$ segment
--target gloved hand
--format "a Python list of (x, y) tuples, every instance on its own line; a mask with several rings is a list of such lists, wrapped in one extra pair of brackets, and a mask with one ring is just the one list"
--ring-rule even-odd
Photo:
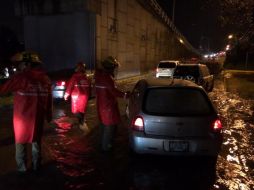
[(65, 93), (64, 96), (64, 100), (67, 101), (69, 97), (69, 94)]

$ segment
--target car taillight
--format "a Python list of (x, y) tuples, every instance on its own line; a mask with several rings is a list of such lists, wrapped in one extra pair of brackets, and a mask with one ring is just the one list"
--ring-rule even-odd
[(212, 125), (212, 128), (214, 132), (216, 132), (221, 131), (222, 127), (222, 124), (220, 120), (218, 118), (217, 121), (216, 119)]
[(66, 82), (64, 81), (57, 81), (56, 84), (56, 86), (65, 86), (66, 84)]
[(140, 116), (135, 117), (132, 121), (132, 129), (139, 131), (144, 131), (144, 122), (142, 117)]

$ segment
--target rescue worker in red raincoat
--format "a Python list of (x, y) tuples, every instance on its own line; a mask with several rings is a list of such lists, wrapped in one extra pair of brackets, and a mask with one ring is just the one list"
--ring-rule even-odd
[(81, 130), (87, 131), (88, 129), (87, 125), (85, 121), (85, 114), (89, 97), (90, 95), (91, 87), (91, 83), (86, 74), (86, 66), (83, 62), (79, 62), (76, 66), (75, 71), (68, 83), (65, 93), (64, 98), (66, 101), (71, 95), (71, 99), (72, 113), (78, 118), (79, 122), (79, 126)]
[(32, 52), (24, 52), (18, 53), (12, 59), (20, 64), (19, 65), (23, 70), (12, 76), (12, 78), (0, 86), (0, 94), (4, 94), (10, 92), (14, 92), (13, 119), (15, 139), (15, 144), (16, 152), (15, 154), (17, 166), (17, 170), (20, 172), (27, 172), (27, 152), (26, 150), (28, 142), (32, 144), (32, 170), (38, 170), (40, 166), (41, 162), (41, 141), (43, 130), (44, 122), (45, 118), (49, 123), (52, 118), (52, 100), (51, 81), (41, 67), (42, 63), (37, 54)]
[(117, 126), (120, 122), (121, 118), (120, 119), (120, 114), (118, 106), (117, 98), (128, 98), (130, 92), (123, 92), (117, 89), (114, 81), (114, 77), (116, 73), (119, 63), (114, 57), (110, 56), (101, 62), (102, 69), (97, 69), (95, 73), (95, 80), (96, 96), (97, 110), (99, 119), (101, 123), (100, 124), (102, 131), (102, 137), (101, 141), (102, 151), (110, 151), (111, 149)]

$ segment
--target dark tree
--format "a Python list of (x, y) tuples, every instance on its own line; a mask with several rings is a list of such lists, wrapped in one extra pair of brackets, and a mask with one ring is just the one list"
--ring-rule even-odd
[(234, 37), (231, 39), (232, 47), (232, 51), (228, 52), (231, 63), (237, 64), (241, 63), (250, 64), (254, 65), (254, 0), (205, 0), (204, 9), (208, 9), (212, 8), (218, 10), (218, 16), (217, 18), (220, 23), (222, 27), (226, 28), (229, 33), (232, 33)]
[(218, 16), (217, 18), (220, 23), (222, 27), (227, 28), (228, 31), (233, 34), (238, 45), (243, 44), (241, 48), (247, 47), (252, 48), (253, 46), (254, 30), (254, 1), (252, 0), (206, 0), (205, 3), (205, 8), (210, 9), (210, 7), (214, 7), (212, 8), (218, 10)]

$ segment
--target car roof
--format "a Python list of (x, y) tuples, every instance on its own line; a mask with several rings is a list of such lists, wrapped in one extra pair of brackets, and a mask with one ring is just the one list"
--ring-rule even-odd
[(159, 62), (178, 62), (179, 63), (181, 61), (177, 60), (162, 60)]
[(196, 67), (201, 66), (207, 66), (203, 64), (187, 63), (181, 63), (183, 64), (178, 64), (178, 66), (182, 66), (191, 67), (198, 66)]
[(164, 87), (168, 86), (173, 87), (184, 87), (195, 88), (202, 89), (202, 87), (201, 87), (195, 83), (192, 82), (187, 80), (179, 79), (169, 79), (157, 78), (152, 77), (145, 79), (141, 79), (140, 81), (145, 84), (147, 88), (156, 87)]

